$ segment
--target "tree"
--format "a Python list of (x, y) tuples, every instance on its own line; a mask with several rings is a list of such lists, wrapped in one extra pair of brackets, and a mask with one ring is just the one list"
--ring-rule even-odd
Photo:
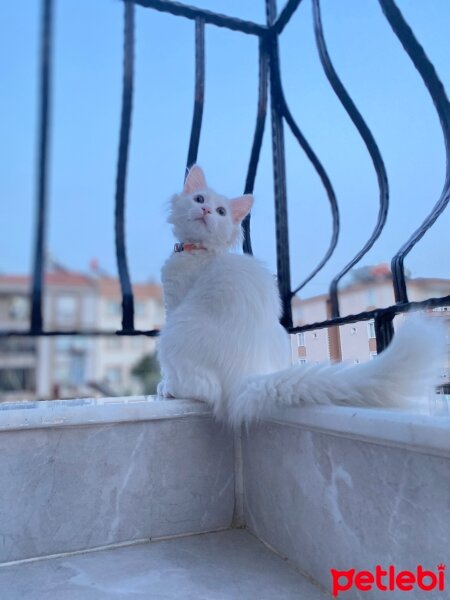
[(133, 366), (131, 373), (140, 383), (142, 388), (142, 393), (146, 395), (151, 395), (156, 393), (157, 385), (161, 378), (161, 374), (159, 364), (155, 353), (147, 353)]

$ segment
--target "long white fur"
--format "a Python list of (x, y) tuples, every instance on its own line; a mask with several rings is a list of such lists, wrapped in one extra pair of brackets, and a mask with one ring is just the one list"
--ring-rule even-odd
[[(230, 200), (209, 189), (201, 167), (195, 166), (190, 171), (183, 192), (172, 199), (169, 221), (179, 242), (198, 244), (199, 249), (173, 254), (164, 265), (162, 272), (167, 319), (159, 341), (158, 354), (163, 373), (163, 381), (159, 384), (158, 393), (166, 397), (190, 398), (210, 403), (217, 417), (237, 425), (267, 416), (275, 406), (285, 405), (290, 406), (310, 403), (381, 407), (407, 407), (414, 397), (425, 396), (436, 379), (445, 344), (443, 331), (428, 319), (409, 318), (397, 334), (388, 349), (373, 360), (357, 366), (338, 365), (292, 366), (289, 337), (279, 323), (280, 303), (275, 279), (261, 263), (254, 258), (228, 252), (240, 237), (240, 223), (251, 208), (253, 200), (250, 195)], [(225, 208), (226, 216), (217, 212), (218, 207)], [(205, 200), (201, 205), (197, 200), (199, 195)]]

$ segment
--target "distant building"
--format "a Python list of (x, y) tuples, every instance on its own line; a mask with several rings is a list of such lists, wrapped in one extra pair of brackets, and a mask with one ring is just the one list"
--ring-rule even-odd
[[(48, 337), (14, 337), (0, 340), (0, 400), (64, 398), (100, 394), (140, 393), (138, 383), (133, 379), (131, 371), (140, 358), (155, 349), (155, 339), (141, 336), (132, 337), (54, 336)], [(120, 287), (117, 279), (81, 274), (59, 267), (47, 272), (44, 301), (44, 321), (46, 330), (85, 330), (100, 329), (114, 331), (121, 327), (121, 302)], [(29, 295), (30, 280), (27, 276), (0, 275), (0, 328), (5, 329), (27, 329), (29, 325)], [(160, 327), (164, 317), (161, 288), (155, 284), (136, 284), (134, 288), (135, 296), (135, 324), (137, 329), (152, 329)]]
[[(25, 336), (0, 339), (0, 400), (45, 399), (99, 395), (124, 395), (141, 393), (140, 384), (132, 375), (133, 368), (144, 356), (155, 351), (155, 338), (140, 336), (63, 336), (34, 338)], [(45, 328), (49, 330), (119, 330), (121, 326), (121, 294), (119, 281), (93, 269), (93, 275), (78, 273), (57, 266), (46, 274), (44, 305)], [(357, 363), (369, 360), (377, 354), (374, 323), (370, 321), (302, 333), (292, 336), (293, 361), (304, 363), (345, 360)], [(389, 269), (381, 265), (373, 269), (358, 269), (352, 282), (339, 291), (341, 315), (354, 314), (395, 303)], [(0, 275), (0, 329), (27, 329), (29, 325), (29, 277), (17, 275)], [(163, 325), (164, 313), (161, 286), (151, 283), (140, 283), (133, 286), (135, 305), (135, 328), (142, 330), (158, 329)], [(307, 299), (295, 298), (293, 302), (293, 316), (295, 326), (323, 321), (330, 317), (328, 296), (324, 294)], [(450, 279), (417, 278), (408, 280), (409, 297), (413, 301), (450, 295)], [(450, 307), (440, 307), (427, 311), (431, 317), (444, 319), (450, 331)], [(443, 365), (442, 384), (450, 384), (450, 361)], [(406, 317), (402, 315), (393, 320), (395, 327)]]
[[(365, 321), (333, 328), (304, 332), (292, 337), (293, 360), (304, 364), (328, 361), (349, 361), (355, 363), (362, 363), (376, 356), (377, 352), (374, 321)], [(339, 291), (340, 309), (342, 315), (357, 314), (364, 311), (390, 306), (395, 303), (390, 273), (387, 267), (380, 265), (359, 276), (351, 283)], [(293, 320), (295, 326), (323, 321), (331, 317), (327, 294), (304, 299), (295, 298), (293, 302)], [(450, 295), (450, 280), (433, 278), (417, 278), (407, 280), (410, 301), (420, 301), (428, 298)], [(450, 330), (450, 307), (440, 307), (433, 310), (427, 310), (431, 317), (445, 319), (447, 330)], [(450, 362), (443, 366), (443, 383), (449, 382)], [(394, 327), (398, 326), (408, 315), (399, 315), (394, 320)]]
[[(21, 399), (35, 394), (37, 381), (37, 367), (38, 363), (37, 354), (38, 343), (37, 338), (21, 337), (6, 339), (0, 339), (0, 393), (3, 399)], [(0, 328), (5, 329), (14, 328), (20, 330), (27, 330), (29, 321), (28, 278), (19, 276), (0, 276)]]
[[(72, 397), (79, 395), (87, 395), (86, 384), (93, 377), (95, 361), (95, 347), (93, 338), (66, 336), (39, 338), (39, 360), (37, 392), (39, 398)], [(65, 270), (56, 270), (46, 274), (46, 280), (44, 304), (44, 321), (46, 329), (63, 330), (93, 329), (96, 324), (96, 284), (89, 276)]]
[[(137, 381), (133, 379), (131, 371), (141, 357), (146, 354), (155, 352), (156, 338), (141, 336), (116, 336), (97, 338), (96, 342), (96, 362), (94, 372), (94, 380), (104, 385), (116, 394), (132, 394), (140, 392)], [(135, 317), (135, 328), (139, 330), (148, 330), (160, 328), (164, 321), (164, 310), (162, 298), (162, 290), (159, 285), (149, 283), (133, 285)], [(97, 328), (104, 330), (120, 329), (121, 325), (122, 311), (120, 286), (117, 279), (102, 277), (97, 280), (98, 299), (97, 304)]]

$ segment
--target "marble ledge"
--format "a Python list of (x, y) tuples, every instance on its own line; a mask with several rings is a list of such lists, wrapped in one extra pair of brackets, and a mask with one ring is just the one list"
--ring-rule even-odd
[(402, 448), (424, 454), (450, 458), (450, 416), (415, 413), (397, 410), (374, 409), (354, 407), (330, 406), (305, 406), (303, 407), (277, 408), (266, 421), (345, 438), (373, 443), (378, 445)]
[[(382, 445), (405, 448), (425, 454), (450, 457), (450, 416), (424, 414), (401, 411), (333, 406), (305, 406), (275, 409), (266, 421), (280, 423), (299, 428)], [(0, 403), (0, 431), (7, 431), (106, 424), (187, 418), (191, 417), (212, 418), (211, 410), (203, 403), (184, 399), (164, 400), (155, 396), (132, 396), (111, 398), (21, 402), (15, 403)]]
[(164, 400), (155, 396), (131, 396), (93, 399), (89, 398), (69, 400), (39, 401), (0, 403), (0, 432), (7, 431), (94, 425), (161, 420), (169, 419), (173, 420), (191, 417), (212, 417), (209, 409), (204, 403), (188, 400)]

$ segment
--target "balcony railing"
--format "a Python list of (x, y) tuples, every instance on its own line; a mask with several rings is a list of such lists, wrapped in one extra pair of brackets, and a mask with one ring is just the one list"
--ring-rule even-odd
[[(393, 0), (378, 0), (385, 18), (417, 70), (418, 75), (427, 89), (439, 118), (445, 143), (446, 173), (442, 191), (434, 206), (419, 228), (402, 245), (391, 260), (392, 280), (396, 303), (390, 306), (341, 317), (339, 303), (339, 282), (363, 258), (376, 242), (386, 224), (389, 206), (389, 190), (388, 177), (378, 145), (363, 117), (345, 88), (332, 62), (322, 25), (320, 0), (312, 0), (314, 32), (321, 64), (329, 83), (362, 139), (373, 164), (379, 188), (379, 203), (378, 216), (370, 236), (359, 251), (333, 278), (329, 286), (330, 318), (324, 321), (293, 327), (291, 299), (322, 270), (336, 249), (340, 231), (339, 206), (331, 181), (324, 167), (292, 115), (283, 88), (279, 55), (279, 38), (302, 0), (288, 0), (281, 12), (277, 13), (276, 0), (266, 0), (266, 24), (261, 24), (166, 0), (124, 0), (124, 30), (122, 104), (116, 178), (115, 207), (115, 237), (117, 262), (122, 294), (122, 327), (119, 331), (89, 330), (70, 330), (62, 331), (45, 329), (43, 321), (44, 269), (44, 251), (47, 235), (49, 158), (48, 153), (49, 129), (51, 118), (51, 89), (53, 58), (54, 21), (53, 14), (54, 0), (42, 0), (42, 20), (39, 109), (40, 117), (39, 131), (35, 239), (32, 287), (30, 291), (30, 321), (28, 330), (0, 330), (0, 337), (72, 335), (136, 335), (157, 336), (158, 330), (137, 330), (134, 323), (134, 301), (128, 266), (125, 227), (127, 169), (133, 102), (135, 5), (193, 20), (195, 29), (195, 97), (187, 163), (187, 169), (196, 162), (201, 137), (205, 79), (205, 27), (221, 27), (259, 38), (259, 89), (254, 136), (244, 189), (247, 194), (253, 191), (264, 134), (269, 92), (271, 124), (278, 282), (282, 304), (282, 325), (291, 333), (374, 319), (378, 352), (382, 351), (393, 337), (393, 320), (396, 315), (410, 310), (441, 307), (450, 304), (450, 296), (428, 298), (420, 302), (409, 302), (405, 276), (404, 261), (408, 254), (434, 224), (447, 206), (450, 198), (450, 106), (445, 90), (433, 65)], [(294, 287), (291, 282), (289, 246), (284, 133), (286, 124), (319, 176), (328, 197), (333, 225), (329, 246), (323, 257), (304, 281)], [(249, 216), (244, 223), (244, 252), (252, 254)]]

